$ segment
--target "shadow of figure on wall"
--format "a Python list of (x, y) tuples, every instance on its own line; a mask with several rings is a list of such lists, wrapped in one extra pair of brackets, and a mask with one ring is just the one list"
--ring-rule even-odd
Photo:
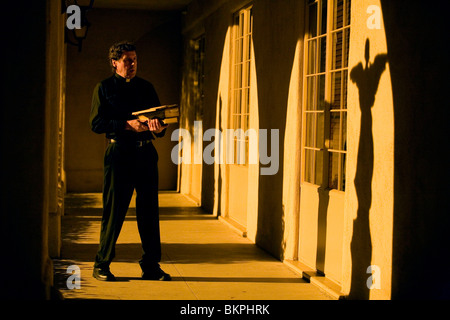
[(371, 109), (374, 104), (376, 94), (381, 76), (385, 69), (387, 58), (387, 54), (378, 54), (375, 58), (373, 63), (369, 63), (370, 55), (370, 44), (367, 38), (365, 46), (365, 67), (361, 62), (354, 67), (351, 71), (350, 76), (351, 81), (357, 85), (359, 92), (359, 101), (361, 112), (361, 120), (356, 172), (354, 182), (358, 203), (357, 216), (353, 224), (353, 232), (351, 244), (352, 273), (351, 280), (351, 287), (349, 298), (354, 299), (369, 299), (370, 290), (369, 288), (371, 284), (367, 283), (370, 275), (366, 271), (371, 264), (372, 254), (372, 246), (369, 221), (369, 213), (371, 205), (372, 195), (372, 180), (374, 164), (374, 156), (372, 126), (372, 116)]

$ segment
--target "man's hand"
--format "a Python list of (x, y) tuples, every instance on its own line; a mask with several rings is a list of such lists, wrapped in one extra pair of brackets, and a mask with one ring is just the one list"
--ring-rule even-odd
[(149, 119), (147, 122), (148, 127), (150, 131), (157, 133), (161, 133), (164, 129), (168, 127), (168, 124), (164, 125), (161, 125), (161, 123), (159, 119)]
[(168, 127), (168, 125), (161, 125), (160, 121), (157, 119), (150, 119), (144, 122), (138, 119), (134, 120), (128, 120), (126, 126), (126, 130), (130, 130), (135, 132), (139, 132), (150, 131), (157, 133), (161, 133), (164, 129)]
[(135, 120), (129, 120), (127, 121), (125, 129), (128, 130), (136, 132), (141, 132), (148, 131), (149, 129), (147, 122), (141, 122), (141, 121), (137, 119)]

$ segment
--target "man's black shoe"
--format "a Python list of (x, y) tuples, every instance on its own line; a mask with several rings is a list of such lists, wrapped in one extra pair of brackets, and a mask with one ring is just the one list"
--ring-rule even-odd
[(95, 268), (94, 266), (93, 273), (93, 277), (101, 281), (115, 281), (116, 279), (114, 275), (109, 271), (111, 270), (106, 270), (99, 268)]
[(171, 276), (160, 269), (155, 269), (157, 270), (150, 271), (146, 271), (142, 272), (142, 279), (147, 280), (169, 281), (171, 280)]

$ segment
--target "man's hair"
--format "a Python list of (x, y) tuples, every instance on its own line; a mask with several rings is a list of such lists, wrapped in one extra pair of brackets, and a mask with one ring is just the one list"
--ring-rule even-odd
[(114, 73), (115, 69), (112, 64), (112, 60), (119, 60), (122, 56), (124, 51), (136, 51), (136, 47), (134, 43), (127, 41), (122, 41), (112, 45), (109, 50), (108, 59), (109, 62)]

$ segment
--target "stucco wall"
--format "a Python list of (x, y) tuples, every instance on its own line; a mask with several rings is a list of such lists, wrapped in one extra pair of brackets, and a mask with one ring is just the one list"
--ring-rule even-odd
[[(351, 296), (356, 298), (389, 299), (391, 283), (393, 206), (394, 122), (394, 114), (392, 96), (392, 88), (384, 27), (379, 1), (353, 1), (352, 8), (349, 65), (348, 108), (348, 148), (346, 181), (348, 181), (345, 200), (345, 218), (343, 276), (343, 292), (350, 292)], [(377, 287), (369, 291), (366, 283), (372, 272)], [(380, 27), (368, 28), (372, 18), (380, 20)], [(372, 5), (379, 11), (367, 13), (367, 9)], [(372, 271), (366, 272), (370, 265)]]

